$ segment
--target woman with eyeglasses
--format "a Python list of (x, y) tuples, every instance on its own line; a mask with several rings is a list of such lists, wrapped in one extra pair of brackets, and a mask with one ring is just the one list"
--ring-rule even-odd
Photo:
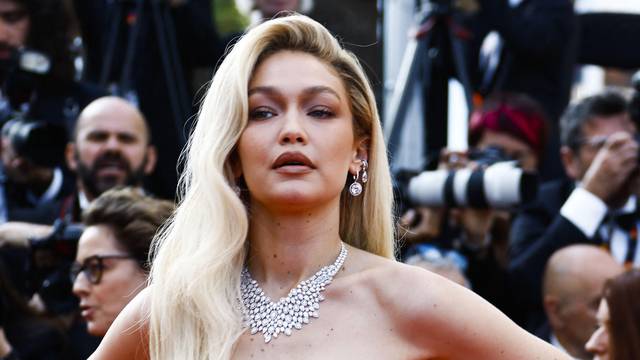
[(86, 320), (88, 333), (97, 336), (103, 336), (119, 313), (132, 298), (146, 286), (149, 267), (148, 256), (151, 240), (160, 226), (173, 212), (173, 203), (155, 199), (142, 195), (139, 191), (129, 188), (107, 191), (93, 202), (84, 215), (84, 223), (86, 227), (79, 241), (75, 263), (72, 268), (73, 293), (80, 299), (81, 316)]

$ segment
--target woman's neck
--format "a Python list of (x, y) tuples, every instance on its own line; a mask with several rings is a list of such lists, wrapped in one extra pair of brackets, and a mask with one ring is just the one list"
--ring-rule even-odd
[(249, 270), (253, 278), (257, 280), (262, 288), (272, 299), (286, 296), (290, 289), (294, 287), (303, 280), (311, 276), (321, 268), (334, 262), (340, 251), (339, 222), (339, 206), (335, 204), (293, 213), (279, 213), (272, 212), (257, 204), (252, 204), (249, 237), (250, 245), (248, 257)]

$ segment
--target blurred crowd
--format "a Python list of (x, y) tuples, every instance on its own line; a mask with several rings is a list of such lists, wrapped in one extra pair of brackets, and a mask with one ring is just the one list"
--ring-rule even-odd
[[(640, 57), (635, 49), (620, 49), (606, 40), (640, 35), (640, 15), (576, 15), (572, 0), (468, 1), (461, 21), (471, 34), (464, 52), (477, 102), (469, 118), (468, 151), (443, 150), (423, 174), (397, 172), (398, 260), (435, 272), (473, 290), (528, 330), (579, 359), (640, 359), (640, 248), (638, 242), (640, 179), (639, 155), (640, 95), (612, 89), (570, 102), (576, 65), (588, 63), (634, 70), (640, 68)], [(220, 34), (213, 21), (212, 0), (58, 0), (0, 0), (0, 269), (0, 359), (85, 359), (90, 355), (120, 311), (147, 284), (152, 239), (172, 213), (180, 167), (179, 156), (198, 108), (198, 91), (209, 79), (194, 81), (203, 66), (211, 71), (242, 33)], [(323, 3), (301, 0), (236, 0), (236, 4), (254, 24), (287, 11), (308, 12)], [(489, 50), (483, 39), (492, 32), (498, 39)]]

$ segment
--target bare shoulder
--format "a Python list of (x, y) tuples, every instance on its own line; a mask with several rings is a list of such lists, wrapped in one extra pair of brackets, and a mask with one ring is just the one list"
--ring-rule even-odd
[(365, 288), (377, 299), (378, 307), (393, 324), (404, 341), (424, 350), (430, 357), (453, 359), (524, 359), (528, 360), (541, 359), (570, 359), (548, 344), (523, 330), (493, 306), (470, 290), (429, 271), (372, 255), (354, 248), (353, 257), (354, 269), (357, 286)]
[(149, 359), (148, 342), (149, 300), (150, 293), (148, 288), (144, 289), (123, 309), (109, 329), (98, 348), (88, 360), (116, 359), (126, 359), (145, 360)]

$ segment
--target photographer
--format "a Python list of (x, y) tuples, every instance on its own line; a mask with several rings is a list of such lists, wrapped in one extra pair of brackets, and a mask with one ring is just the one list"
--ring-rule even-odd
[(60, 201), (71, 193), (73, 186), (70, 176), (64, 172), (60, 164), (66, 141), (66, 132), (61, 128), (44, 122), (32, 121), (21, 117), (17, 117), (5, 123), (2, 129), (0, 146), (4, 178), (2, 189), (4, 193), (4, 202), (1, 210), (5, 215), (3, 221), (23, 221), (40, 224), (50, 224), (58, 217)]
[(562, 141), (561, 158), (570, 180), (559, 180), (543, 185), (538, 193), (538, 200), (525, 208), (514, 221), (511, 234), (510, 268), (515, 294), (519, 295), (518, 303), (527, 314), (526, 327), (533, 332), (544, 320), (541, 302), (541, 281), (545, 265), (552, 254), (559, 249), (572, 244), (583, 243), (597, 244), (607, 248), (618, 262), (631, 266), (640, 264), (639, 249), (636, 245), (638, 213), (637, 199), (638, 183), (638, 144), (636, 140), (637, 128), (630, 119), (627, 101), (618, 93), (606, 92), (586, 98), (569, 107), (561, 121), (561, 137)]
[(0, 113), (3, 122), (13, 111), (27, 112), (30, 118), (49, 122), (64, 126), (67, 130), (71, 129), (80, 110), (95, 98), (104, 93), (100, 90), (87, 84), (74, 82), (74, 66), (70, 49), (71, 43), (69, 27), (71, 20), (62, 1), (22, 0), (2, 0), (0, 4), (0, 81), (2, 93), (0, 104)]
[[(418, 208), (410, 210), (401, 218), (401, 225), (409, 229), (405, 239), (412, 243), (425, 242), (432, 242), (446, 248), (451, 247), (456, 248), (467, 257), (468, 263), (466, 274), (470, 281), (473, 290), (508, 314), (512, 311), (509, 297), (506, 274), (508, 237), (511, 215), (509, 211), (490, 208), (486, 209), (477, 209), (465, 207), (453, 208)], [(539, 106), (531, 99), (523, 95), (503, 94), (488, 100), (484, 108), (474, 113), (471, 118), (469, 140), (470, 150), (466, 153), (443, 152), (440, 166), (450, 169), (479, 169), (497, 161), (514, 160), (525, 170), (534, 171), (537, 167), (545, 145), (547, 126)]]
[[(74, 81), (74, 69), (70, 47), (69, 26), (70, 20), (62, 1), (24, 0), (2, 0), (0, 7), (0, 123), (4, 124), (8, 119), (16, 119), (11, 128), (6, 126), (2, 141), (4, 190), (1, 221), (27, 221), (31, 223), (50, 224), (55, 217), (51, 203), (68, 193), (68, 174), (63, 171), (64, 145), (68, 131), (72, 128), (80, 109), (103, 92), (97, 89)], [(3, 239), (12, 238), (14, 228), (3, 228)], [(30, 235), (38, 236), (43, 234), (42, 228), (31, 227)]]
[(59, 326), (34, 313), (25, 300), (13, 287), (8, 278), (7, 264), (0, 260), (0, 359), (27, 360), (62, 360), (70, 359), (67, 340)]
[[(57, 213), (60, 219), (78, 223), (81, 219), (81, 212), (92, 200), (103, 192), (116, 186), (128, 185), (142, 187), (145, 176), (152, 172), (156, 163), (156, 149), (151, 144), (150, 134), (145, 118), (134, 106), (123, 99), (115, 97), (103, 97), (92, 102), (80, 114), (73, 132), (73, 137), (67, 145), (65, 154), (68, 167), (77, 174), (76, 191), (63, 199), (57, 208)], [(40, 225), (24, 222), (10, 222), (0, 225), (0, 245), (28, 246), (28, 238), (48, 236), (52, 230), (51, 225)]]

